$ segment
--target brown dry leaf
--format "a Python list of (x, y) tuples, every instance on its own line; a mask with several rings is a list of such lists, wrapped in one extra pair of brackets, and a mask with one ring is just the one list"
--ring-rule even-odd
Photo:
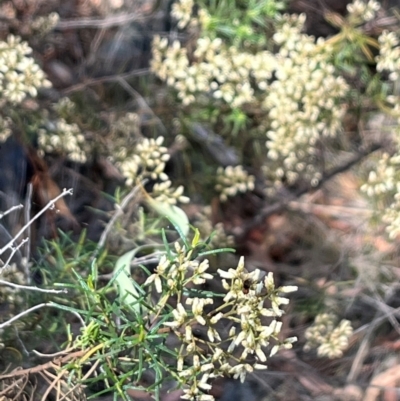
[[(53, 199), (60, 195), (61, 191), (58, 186), (51, 178), (47, 173), (40, 172), (34, 174), (31, 181), (33, 188), (34, 193), (38, 198), (41, 207), (43, 207)], [(71, 221), (74, 225), (78, 225), (78, 224), (68, 207), (63, 198), (61, 198), (54, 204), (58, 214), (66, 218)]]
[(374, 377), (371, 382), (365, 394), (364, 401), (378, 401), (382, 391), (382, 399), (385, 401), (397, 401), (397, 397), (396, 392), (393, 391), (400, 381), (400, 365), (396, 365), (388, 369)]
[[(41, 159), (33, 149), (28, 149), (29, 159), (33, 166), (34, 172), (31, 179), (31, 183), (33, 188), (33, 196), (36, 197), (35, 201), (37, 202), (39, 207), (42, 208), (48, 204), (52, 200), (61, 194), (61, 190), (51, 177), (48, 170), (48, 167), (45, 161)], [(55, 204), (55, 209), (57, 214), (65, 218), (69, 221), (74, 229), (80, 226), (79, 225), (62, 197)]]

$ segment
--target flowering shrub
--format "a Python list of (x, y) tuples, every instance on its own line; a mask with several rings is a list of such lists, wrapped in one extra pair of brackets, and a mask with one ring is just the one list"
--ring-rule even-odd
[[(23, 101), (27, 96), (36, 97), (39, 88), (51, 87), (50, 82), (46, 79), (43, 71), (30, 55), (32, 50), (27, 43), (23, 41), (18, 37), (9, 34), (6, 41), (0, 41), (0, 98), (2, 102), (6, 102), (6, 105), (12, 108)], [(45, 122), (46, 128), (39, 128), (38, 133), (39, 155), (43, 156), (45, 152), (66, 155), (70, 160), (82, 163), (86, 161), (86, 155), (83, 148), (84, 138), (76, 124), (68, 124), (64, 119), (60, 119), (53, 122), (46, 119)], [(12, 118), (3, 119), (0, 115), (0, 143), (5, 142), (11, 134)]]
[(378, 215), (381, 215), (383, 222), (387, 225), (386, 230), (391, 239), (397, 238), (400, 233), (400, 177), (398, 167), (400, 160), (400, 143), (399, 139), (400, 115), (400, 98), (395, 90), (400, 74), (400, 64), (399, 60), (400, 52), (400, 40), (398, 36), (395, 32), (389, 32), (384, 30), (378, 39), (380, 45), (379, 54), (376, 58), (378, 71), (388, 74), (390, 93), (386, 94), (383, 100), (386, 104), (384, 110), (391, 118), (395, 120), (395, 125), (391, 124), (388, 130), (388, 136), (393, 144), (390, 154), (384, 152), (377, 162), (374, 170), (370, 171), (367, 181), (361, 188), (374, 202), (377, 207)]
[[(282, 324), (279, 320), (283, 313), (281, 307), (290, 301), (280, 295), (298, 290), (294, 285), (275, 288), (272, 272), (264, 277), (259, 269), (250, 272), (246, 270), (243, 256), (235, 269), (231, 268), (227, 271), (219, 269), (217, 273), (226, 292), (223, 298), (222, 304), (214, 305), (214, 300), (199, 292), (192, 295), (190, 289), (191, 284), (200, 285), (209, 280), (215, 280), (212, 274), (208, 273), (209, 262), (206, 258), (200, 262), (194, 258), (197, 242), (196, 238), (190, 250), (175, 242), (175, 253), (163, 256), (153, 274), (147, 278), (145, 285), (152, 285), (161, 298), (154, 307), (156, 316), (163, 316), (169, 308), (167, 301), (172, 297), (177, 297), (177, 305), (172, 311), (172, 320), (165, 321), (164, 326), (170, 327), (179, 341), (176, 370), (178, 380), (184, 389), (183, 399), (196, 400), (214, 400), (213, 396), (204, 393), (211, 388), (210, 380), (221, 375), (230, 375), (243, 381), (248, 373), (256, 369), (266, 369), (267, 355), (272, 356), (281, 348), (290, 348), (297, 338), (278, 339)], [(206, 340), (193, 333), (196, 326), (203, 327), (207, 334)], [(251, 355), (255, 358), (253, 364), (247, 359)], [(274, 344), (267, 353), (266, 348), (271, 344)], [(225, 327), (230, 327), (228, 333)]]
[(206, 37), (197, 39), (194, 55), (196, 62), (190, 64), (186, 48), (181, 47), (179, 41), (174, 41), (170, 47), (166, 38), (155, 37), (153, 44), (153, 58), (150, 66), (157, 76), (178, 91), (178, 97), (185, 106), (197, 101), (196, 97), (202, 95), (205, 102), (207, 98), (206, 94), (210, 93), (214, 99), (219, 100), (233, 108), (239, 108), (245, 104), (256, 102), (255, 91), (251, 82), (254, 78), (256, 87), (260, 87), (264, 90), (268, 89), (265, 81), (271, 77), (275, 65), (273, 56), (267, 52), (261, 52), (255, 55), (248, 52), (239, 52), (237, 48), (228, 46), (219, 38), (212, 40)]
[[(214, 378), (227, 375), (244, 381), (248, 373), (265, 369), (268, 358), (280, 350), (291, 348), (297, 338), (291, 337), (286, 338), (282, 328), (283, 307), (290, 302), (284, 295), (297, 290), (297, 286), (276, 287), (272, 273), (265, 275), (259, 270), (247, 271), (243, 256), (235, 268), (219, 269), (213, 275), (207, 255), (226, 250), (220, 248), (215, 251), (205, 250), (207, 243), (200, 241), (200, 233), (196, 229), (191, 243), (184, 237), (174, 243), (162, 245), (156, 253), (151, 252), (146, 258), (137, 256), (140, 250), (152, 250), (154, 244), (134, 249), (121, 257), (116, 264), (113, 278), (104, 287), (98, 280), (99, 261), (95, 260), (87, 273), (87, 250), (72, 248), (73, 254), (61, 253), (63, 277), (64, 283), (73, 299), (64, 300), (60, 296), (56, 302), (47, 302), (37, 306), (55, 308), (78, 317), (81, 327), (79, 335), (68, 334), (68, 342), (65, 346), (65, 353), (68, 357), (59, 362), (58, 368), (68, 376), (68, 383), (106, 384), (106, 389), (101, 389), (102, 393), (109, 391), (119, 395), (123, 399), (127, 399), (127, 390), (134, 388), (156, 393), (155, 399), (160, 399), (160, 391), (163, 384), (172, 380), (176, 387), (183, 390), (182, 398), (195, 401), (214, 400), (209, 391), (212, 387)], [(131, 277), (129, 264), (139, 262), (142, 266), (154, 262), (154, 256), (159, 260), (152, 274), (143, 266), (147, 279), (141, 286)], [(60, 252), (59, 241), (47, 244), (48, 255)], [(221, 290), (214, 292), (203, 288), (212, 281), (222, 283)], [(154, 372), (154, 380), (142, 387), (141, 380), (148, 371)], [(98, 375), (96, 369), (87, 370), (88, 363), (95, 367), (106, 368), (107, 374)], [(115, 281), (121, 298), (109, 296)], [(73, 266), (70, 277), (65, 274), (64, 264)], [(131, 287), (123, 296), (125, 286)], [(114, 353), (119, 357), (110, 358)], [(104, 255), (99, 258), (104, 262)], [(0, 329), (5, 325), (0, 322)]]
[(252, 109), (260, 109), (261, 119), (258, 131), (265, 129), (266, 142), (268, 158), (266, 174), (278, 187), (284, 181), (292, 185), (300, 178), (310, 181), (313, 185), (317, 185), (322, 175), (317, 148), (328, 139), (337, 136), (341, 131), (341, 124), (345, 111), (342, 102), (348, 91), (348, 86), (343, 78), (338, 76), (331, 62), (331, 47), (320, 38), (315, 44), (314, 38), (301, 32), (306, 16), (285, 16), (280, 17), (278, 29), (272, 39), (281, 49), (275, 54), (261, 48), (257, 52), (247, 51), (223, 41), (221, 38), (199, 37), (192, 55), (176, 40), (169, 44), (167, 38), (155, 37), (153, 44), (153, 57), (151, 67), (157, 76), (177, 91), (177, 95), (184, 105), (188, 106), (193, 103), (206, 105), (211, 97), (217, 110), (225, 106), (229, 107), (233, 116), (238, 109), (245, 113)]
[[(153, 43), (152, 71), (175, 92), (189, 117), (196, 108), (196, 118), (202, 117), (198, 110), (203, 110), (207, 120), (210, 101), (214, 108), (212, 120), (216, 127), (225, 126), (224, 133), (231, 132), (233, 137), (243, 137), (258, 141), (262, 135), (265, 139), (266, 151), (261, 172), (265, 178), (267, 196), (273, 194), (282, 186), (296, 186), (299, 182), (306, 183), (312, 187), (320, 184), (325, 172), (336, 165), (338, 146), (344, 133), (343, 123), (354, 88), (347, 82), (347, 77), (355, 77), (359, 67), (361, 84), (366, 86), (366, 93), (376, 91), (377, 107), (394, 118), (400, 126), (400, 103), (393, 84), (398, 78), (400, 69), (399, 60), (400, 39), (394, 31), (383, 31), (376, 40), (363, 33), (363, 25), (375, 18), (381, 7), (379, 2), (355, 0), (347, 6), (348, 14), (344, 17), (332, 14), (326, 15), (341, 31), (332, 38), (316, 38), (302, 32), (305, 21), (305, 15), (280, 15), (278, 6), (271, 14), (273, 29), (262, 28), (250, 15), (256, 15), (252, 3), (242, 9), (242, 18), (228, 27), (217, 4), (207, 7), (201, 5), (194, 11), (194, 1), (181, 1), (174, 2), (172, 13), (180, 28), (196, 32), (198, 36), (188, 47), (178, 40), (155, 36)], [(361, 190), (374, 198), (375, 207), (380, 204), (376, 196), (385, 195), (385, 206), (382, 210), (382, 220), (387, 223), (389, 236), (394, 239), (400, 231), (395, 216), (398, 212), (397, 189), (399, 179), (396, 168), (398, 161), (398, 127), (389, 134), (395, 144), (393, 155), (385, 153)], [(237, 166), (243, 173), (238, 182), (230, 178), (232, 166), (226, 170), (218, 168), (216, 189), (223, 201), (239, 192), (252, 191), (254, 182), (251, 176), (246, 177), (245, 168)], [(368, 70), (367, 63), (376, 62), (378, 75), (373, 76)], [(376, 57), (371, 51), (371, 46), (380, 49)], [(263, 30), (264, 41), (254, 38)], [(272, 43), (278, 48), (271, 52)], [(244, 165), (250, 160), (243, 156)], [(385, 73), (390, 79), (385, 83)]]
[[(155, 184), (153, 189), (154, 197), (157, 201), (172, 204), (179, 202), (187, 202), (188, 198), (183, 195), (183, 187), (174, 188), (164, 172), (165, 164), (170, 158), (166, 148), (162, 146), (164, 138), (160, 137), (156, 139), (141, 138), (139, 130), (137, 115), (128, 112), (124, 117), (120, 119), (111, 127), (114, 132), (114, 140), (112, 144), (110, 157), (119, 164), (122, 173), (127, 179), (126, 183), (129, 187), (137, 181), (147, 178), (163, 181)], [(50, 82), (45, 79), (44, 73), (31, 57), (27, 56), (33, 51), (28, 45), (17, 37), (10, 35), (5, 42), (0, 42), (0, 62), (2, 66), (0, 70), (0, 97), (5, 101), (14, 105), (23, 101), (27, 95), (36, 97), (38, 88), (50, 86)], [(75, 105), (69, 98), (63, 98), (52, 107), (61, 118), (53, 120), (46, 115), (42, 116), (40, 127), (37, 131), (38, 143), (38, 154), (42, 157), (46, 154), (53, 154), (63, 156), (76, 163), (86, 163), (90, 149), (84, 135), (78, 125), (73, 122), (76, 111)], [(0, 143), (5, 142), (12, 132), (10, 128), (12, 122), (9, 118), (5, 119), (0, 116)], [(57, 21), (57, 15), (47, 18), (38, 19), (36, 28), (43, 30), (47, 22), (54, 22), (45, 29), (50, 29)], [(136, 132), (136, 138), (131, 136), (132, 132)]]
[(268, 163), (269, 168), (268, 175), (279, 181), (284, 178), (288, 184), (293, 184), (300, 178), (308, 181), (315, 187), (323, 176), (318, 155), (318, 150), (325, 140), (337, 136), (341, 131), (345, 109), (342, 103), (344, 98), (348, 91), (348, 86), (345, 80), (341, 77), (336, 76), (334, 66), (330, 63), (331, 49), (321, 38), (315, 43), (314, 38), (300, 33), (305, 20), (305, 15), (297, 17), (284, 17), (282, 27), (273, 37), (274, 41), (281, 47), (275, 58), (277, 63), (275, 75), (276, 79), (271, 84), (263, 106), (268, 113), (270, 128), (267, 132), (267, 140), (268, 158), (278, 163)]

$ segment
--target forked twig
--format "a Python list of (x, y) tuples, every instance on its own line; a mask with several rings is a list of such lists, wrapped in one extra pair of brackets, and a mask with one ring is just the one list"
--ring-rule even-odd
[(2, 219), (2, 218), (16, 210), (23, 208), (23, 206), (24, 205), (21, 204), (13, 206), (4, 212), (0, 213), (0, 219)]
[[(9, 264), (13, 257), (25, 243), (29, 241), (29, 239), (28, 238), (24, 238), (19, 245), (15, 247), (11, 245), (7, 248), (10, 249), (11, 249), (11, 252), (7, 260), (4, 265), (0, 269), (0, 273), (9, 266)], [(6, 248), (5, 248), (6, 251), (8, 249)], [(0, 254), (1, 256), (1, 251)]]
[(0, 249), (0, 255), (1, 255), (8, 249), (12, 247), (15, 240), (19, 238), (24, 232), (26, 229), (32, 225), (34, 221), (35, 221), (43, 214), (49, 209), (53, 208), (56, 202), (63, 197), (67, 195), (72, 195), (74, 190), (70, 189), (64, 189), (61, 194), (60, 194), (55, 198), (53, 200), (49, 201), (47, 205), (38, 212), (34, 217), (30, 219), (30, 221), (25, 224), (19, 231), (4, 247)]

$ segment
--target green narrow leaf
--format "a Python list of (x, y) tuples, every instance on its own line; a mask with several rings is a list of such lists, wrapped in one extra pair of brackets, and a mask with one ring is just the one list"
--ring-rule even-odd
[(195, 229), (195, 233), (194, 237), (192, 241), (192, 248), (195, 248), (197, 245), (200, 239), (200, 233), (198, 229), (196, 227)]
[(228, 252), (235, 253), (236, 251), (235, 249), (231, 248), (220, 248), (222, 249), (218, 249), (201, 252), (197, 255), (199, 256), (203, 256), (215, 254), (220, 253), (224, 253)]
[(97, 259), (93, 259), (92, 263), (91, 264), (91, 274), (94, 285), (97, 285), (98, 272), (97, 265)]
[(172, 259), (172, 255), (170, 247), (166, 237), (165, 229), (163, 228), (161, 232), (162, 236), (163, 243), (165, 248), (168, 260), (170, 260)]

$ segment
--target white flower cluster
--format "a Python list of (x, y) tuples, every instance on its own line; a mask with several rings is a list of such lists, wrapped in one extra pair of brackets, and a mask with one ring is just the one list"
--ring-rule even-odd
[(168, 181), (168, 176), (164, 172), (165, 166), (170, 157), (168, 153), (168, 149), (162, 145), (164, 141), (164, 137), (161, 136), (156, 139), (150, 138), (152, 139), (145, 138), (140, 142), (136, 146), (132, 156), (127, 158), (121, 162), (119, 166), (123, 175), (125, 176), (127, 180), (126, 184), (129, 186), (134, 185), (137, 179), (150, 178), (154, 180)]
[[(282, 325), (276, 318), (282, 316), (281, 305), (288, 304), (289, 300), (278, 294), (287, 293), (298, 290), (295, 286), (275, 288), (272, 273), (261, 279), (261, 273), (258, 269), (250, 273), (245, 269), (243, 256), (236, 269), (218, 270), (224, 288), (227, 292), (220, 307), (212, 309), (213, 299), (209, 298), (188, 297), (183, 301), (178, 302), (172, 313), (173, 320), (163, 324), (172, 329), (182, 344), (177, 363), (177, 372), (182, 384), (185, 386), (183, 399), (194, 400), (214, 400), (212, 396), (203, 393), (211, 388), (210, 380), (221, 375), (231, 375), (243, 382), (247, 374), (255, 369), (265, 369), (267, 357), (263, 349), (273, 342), (275, 343), (268, 355), (274, 355), (280, 348), (291, 348), (296, 338), (289, 338), (283, 341), (278, 338)], [(204, 260), (200, 263), (192, 259), (193, 250), (187, 251), (178, 244), (175, 244), (176, 254), (172, 260), (166, 257), (162, 258), (154, 274), (147, 279), (145, 285), (153, 284), (158, 292), (163, 294), (156, 307), (164, 308), (170, 296), (181, 293), (183, 287), (190, 283), (201, 284), (208, 280), (215, 280), (211, 274), (207, 273), (209, 266), (208, 260)], [(206, 328), (208, 340), (200, 339), (193, 334), (193, 327), (197, 324)], [(235, 325), (227, 334), (218, 330), (218, 323), (222, 320), (232, 321)], [(255, 362), (251, 364), (247, 360), (248, 355), (253, 355)], [(193, 361), (187, 368), (184, 361), (189, 358)], [(264, 322), (265, 316), (271, 319), (267, 326)], [(239, 350), (240, 356), (236, 357), (235, 349)], [(267, 300), (271, 307), (264, 306)]]
[(369, 21), (375, 18), (377, 11), (379, 11), (382, 5), (377, 1), (373, 0), (369, 0), (366, 2), (362, 0), (354, 0), (347, 5), (347, 9), (349, 16), (351, 22), (361, 24)]
[[(400, 155), (399, 151), (400, 147), (400, 97), (397, 95), (388, 95), (385, 99), (390, 108), (389, 115), (397, 121), (397, 126), (392, 129), (392, 137), (397, 150), (393, 156), (384, 153), (377, 164), (376, 168), (370, 172), (366, 183), (362, 185), (361, 190), (366, 193), (369, 197), (376, 196), (381, 205), (387, 205), (387, 200), (383, 196), (385, 195), (392, 196), (392, 202), (389, 207), (384, 208), (382, 215), (382, 220), (386, 225), (386, 231), (391, 239), (397, 238), (400, 233), (400, 174), (399, 170), (400, 162)], [(384, 30), (378, 39), (380, 47), (379, 54), (376, 58), (377, 66), (377, 71), (385, 71), (389, 73), (389, 80), (393, 81), (392, 90), (393, 92), (400, 76), (400, 39), (397, 33)]]
[(379, 56), (376, 57), (377, 65), (377, 70), (382, 71), (386, 70), (390, 73), (389, 80), (396, 81), (400, 75), (400, 42), (399, 38), (395, 32), (390, 32), (386, 30), (381, 33), (378, 39), (380, 47), (379, 50)]
[(152, 198), (162, 203), (173, 205), (179, 202), (182, 203), (189, 203), (190, 199), (183, 195), (184, 187), (181, 185), (176, 188), (172, 187), (172, 182), (169, 180), (158, 183), (156, 183), (153, 188), (151, 194)]
[(385, 153), (380, 157), (375, 170), (370, 171), (367, 181), (361, 186), (361, 190), (368, 195), (368, 197), (378, 196), (393, 192), (400, 192), (400, 176), (399, 171), (400, 159), (399, 155), (390, 156), (389, 154)]
[(52, 31), (59, 21), (60, 18), (58, 13), (54, 12), (53, 12), (49, 14), (50, 15), (37, 17), (31, 24), (31, 28), (38, 34), (42, 36), (43, 36)]
[[(193, 250), (188, 251), (177, 242), (174, 245), (176, 253), (171, 260), (164, 256), (161, 259), (155, 271), (155, 273), (148, 277), (144, 285), (148, 285), (154, 283), (157, 292), (162, 293), (166, 288), (168, 296), (177, 294), (183, 286), (185, 286), (190, 283), (197, 285), (204, 284), (209, 279), (213, 279), (212, 275), (206, 272), (209, 267), (209, 261), (206, 259), (200, 262), (196, 260), (192, 260)], [(163, 308), (165, 305), (167, 297), (160, 302), (159, 301), (158, 307)]]
[(338, 325), (336, 317), (332, 314), (324, 313), (316, 316), (314, 324), (306, 330), (305, 335), (307, 342), (304, 348), (307, 351), (313, 348), (317, 348), (317, 354), (321, 357), (327, 357), (331, 359), (337, 358), (343, 356), (343, 351), (347, 349), (349, 344), (349, 339), (353, 332), (350, 321), (346, 320), (342, 320)]
[(161, 38), (157, 36), (153, 42), (153, 56), (151, 64), (152, 71), (162, 80), (177, 90), (179, 98), (185, 106), (193, 103), (198, 95), (211, 96), (217, 100), (221, 100), (226, 103), (232, 108), (239, 108), (246, 104), (256, 101), (254, 87), (263, 90), (267, 89), (267, 80), (271, 78), (275, 65), (273, 54), (266, 51), (259, 52), (255, 54), (240, 51), (236, 48), (226, 46), (220, 38), (212, 39), (206, 37), (198, 39), (194, 53), (194, 61), (190, 64), (187, 49), (181, 47), (180, 41), (174, 41), (169, 47), (167, 38)]
[(79, 128), (76, 124), (68, 124), (64, 119), (60, 119), (54, 122), (48, 121), (46, 125), (46, 129), (40, 128), (38, 132), (39, 155), (43, 157), (45, 153), (54, 153), (64, 155), (71, 161), (79, 163), (85, 163), (87, 159), (85, 149), (84, 151), (85, 139)]
[(9, 127), (9, 125), (8, 121), (0, 116), (0, 144), (5, 142), (11, 134), (12, 133)]
[[(261, 281), (261, 271), (257, 269), (250, 273), (244, 268), (244, 259), (242, 256), (236, 269), (230, 269), (226, 272), (219, 269), (218, 273), (222, 279), (223, 288), (229, 292), (224, 298), (224, 302), (228, 304), (232, 303), (240, 321), (240, 332), (237, 334), (232, 332), (233, 338), (228, 348), (228, 353), (232, 352), (238, 346), (242, 345), (242, 353), (240, 357), (241, 361), (245, 360), (249, 354), (255, 354), (258, 361), (264, 363), (267, 358), (262, 348), (269, 345), (269, 340), (273, 339), (277, 340), (281, 329), (282, 323), (274, 319), (277, 317), (281, 317), (284, 312), (281, 309), (281, 305), (287, 305), (290, 301), (286, 298), (279, 295), (282, 293), (288, 293), (297, 291), (297, 286), (287, 286), (276, 288), (274, 282), (273, 275), (270, 271)], [(270, 352), (270, 356), (274, 355), (280, 348), (291, 348), (296, 338), (290, 338), (285, 341), (274, 346)], [(271, 323), (267, 326), (263, 326), (262, 321), (262, 316), (274, 318)], [(271, 303), (271, 308), (266, 308), (264, 304), (265, 299)], [(240, 375), (242, 381), (245, 379)]]
[(241, 165), (239, 165), (234, 167), (233, 166), (229, 166), (225, 168), (219, 167), (217, 171), (216, 183), (215, 187), (216, 191), (220, 193), (220, 200), (223, 202), (227, 201), (229, 197), (233, 197), (239, 193), (243, 193), (254, 190), (255, 177), (249, 174), (245, 171)]
[(161, 181), (155, 184), (151, 193), (152, 198), (164, 203), (174, 205), (178, 202), (185, 203), (189, 203), (189, 198), (183, 195), (184, 187), (180, 186), (177, 188), (173, 188), (168, 176), (164, 171), (166, 164), (170, 157), (168, 153), (168, 149), (162, 145), (165, 138), (160, 136), (156, 139), (151, 139), (145, 138), (135, 145), (132, 151), (132, 155), (128, 156), (119, 163), (119, 167), (126, 180), (126, 184), (130, 186), (135, 184), (137, 180), (142, 180), (146, 178)]
[(178, 28), (181, 29), (185, 28), (190, 22), (191, 20), (193, 7), (194, 5), (194, 1), (192, 0), (176, 0), (172, 6), (171, 15), (171, 16), (177, 20), (178, 20)]
[(22, 42), (20, 38), (9, 34), (6, 41), (0, 41), (0, 97), (12, 103), (19, 103), (23, 101), (28, 94), (33, 97), (36, 97), (38, 88), (51, 86), (50, 82), (46, 79), (44, 73), (39, 66), (35, 63), (34, 59), (27, 56), (33, 51), (26, 42)]
[(276, 56), (277, 68), (275, 74), (276, 78), (271, 84), (263, 105), (270, 119), (270, 128), (267, 133), (268, 158), (278, 162), (278, 169), (273, 162), (268, 175), (276, 177), (276, 186), (284, 179), (288, 184), (292, 184), (300, 177), (310, 181), (312, 185), (318, 185), (321, 175), (317, 163), (317, 145), (326, 138), (336, 136), (342, 128), (342, 121), (345, 111), (341, 104), (342, 99), (348, 93), (348, 86), (343, 78), (335, 75), (335, 69), (330, 60), (330, 48), (321, 37), (316, 43), (313, 37), (301, 33), (301, 28), (305, 20), (305, 15), (285, 17), (286, 21), (274, 36), (275, 42), (280, 45), (280, 50)]
[(396, 239), (400, 233), (400, 154), (398, 153), (391, 156), (385, 152), (379, 159), (376, 165), (376, 168), (369, 172), (367, 182), (361, 186), (361, 190), (378, 205), (378, 215), (381, 216), (382, 221), (386, 226), (386, 231), (390, 239)]

